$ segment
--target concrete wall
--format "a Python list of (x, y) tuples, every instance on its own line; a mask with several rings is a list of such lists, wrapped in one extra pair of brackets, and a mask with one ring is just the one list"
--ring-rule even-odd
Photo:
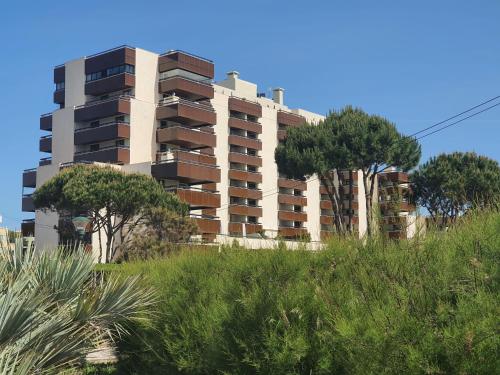
[[(35, 245), (38, 251), (42, 250), (55, 248), (58, 244), (58, 239), (59, 241), (57, 230), (53, 227), (58, 225), (58, 221), (59, 215), (55, 212), (43, 212), (38, 209), (35, 213)], [(37, 169), (37, 176), (36, 187), (38, 188), (53, 176), (58, 173), (59, 169), (58, 165), (51, 164), (53, 165), (39, 166)]]

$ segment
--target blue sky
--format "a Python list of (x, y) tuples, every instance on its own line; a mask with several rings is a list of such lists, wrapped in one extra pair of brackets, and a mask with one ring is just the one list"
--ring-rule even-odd
[[(244, 1), (68, 1), (5, 2), (0, 13), (1, 63), (0, 76), (0, 106), (2, 114), (0, 157), (1, 162), (0, 209), (5, 225), (18, 228), (20, 220), (31, 215), (21, 213), (21, 175), (24, 168), (35, 167), (41, 155), (38, 151), (38, 141), (42, 133), (38, 128), (39, 115), (54, 110), (53, 98), (52, 67), (68, 60), (124, 44), (159, 52), (174, 49), (182, 49), (214, 60), (217, 80), (223, 79), (226, 71), (239, 70), (241, 78), (258, 83), (261, 92), (276, 86), (285, 87), (285, 103), (292, 107), (300, 107), (320, 113), (349, 104), (362, 107), (368, 112), (380, 114), (395, 122), (402, 132), (409, 134), (500, 94), (500, 0), (459, 1), (325, 1), (260, 0)], [(471, 150), (500, 160), (500, 106), (490, 111), (423, 140), (423, 161), (438, 153), (459, 150)]]

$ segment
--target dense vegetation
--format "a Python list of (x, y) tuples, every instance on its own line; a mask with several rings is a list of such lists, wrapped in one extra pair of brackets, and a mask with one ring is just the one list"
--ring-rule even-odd
[(155, 287), (159, 295), (156, 317), (148, 324), (137, 325), (133, 336), (121, 344), (122, 361), (118, 365), (119, 373), (217, 374), (493, 374), (499, 370), (500, 338), (498, 332), (499, 284), (500, 214), (491, 212), (477, 216), (470, 214), (461, 219), (461, 224), (445, 233), (429, 233), (426, 237), (398, 243), (368, 242), (364, 245), (356, 240), (333, 240), (325, 251), (315, 253), (300, 251), (268, 250), (254, 251), (226, 248), (216, 251), (183, 252), (167, 259), (105, 266), (112, 272), (118, 272), (124, 276), (142, 274), (145, 283)]

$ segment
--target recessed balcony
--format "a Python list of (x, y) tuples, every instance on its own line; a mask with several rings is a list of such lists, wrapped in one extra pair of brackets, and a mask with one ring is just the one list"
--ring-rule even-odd
[(230, 97), (228, 101), (228, 106), (229, 110), (242, 113), (256, 117), (262, 117), (262, 109), (261, 105), (255, 102), (251, 101), (241, 98), (234, 97)]
[(26, 219), (22, 221), (21, 226), (21, 232), (23, 237), (34, 237), (35, 233), (35, 219)]
[(257, 189), (251, 189), (239, 187), (231, 186), (228, 189), (228, 195), (232, 197), (236, 197), (243, 198), (259, 200), (262, 199), (263, 194), (261, 190)]
[(278, 130), (277, 133), (277, 137), (279, 141), (281, 141), (285, 140), (285, 139), (287, 135), (287, 134), (286, 130)]
[(65, 89), (60, 89), (53, 92), (53, 102), (57, 104), (63, 104), (65, 101)]
[(298, 196), (290, 194), (285, 194), (279, 193), (278, 196), (278, 203), (281, 204), (304, 206), (308, 205), (307, 204), (307, 198), (303, 196)]
[(35, 212), (35, 208), (33, 199), (32, 194), (24, 194), (22, 198), (22, 211), (25, 212)]
[(409, 177), (407, 173), (401, 172), (387, 172), (379, 175), (379, 178), (381, 182), (386, 182), (386, 181), (390, 182), (401, 183), (408, 183), (409, 179)]
[(215, 134), (197, 130), (182, 126), (173, 126), (175, 127), (161, 128), (157, 129), (157, 143), (168, 143), (191, 149), (199, 149), (211, 147), (216, 147), (216, 136)]
[(304, 117), (290, 112), (283, 111), (279, 110), (277, 114), (277, 122), (282, 125), (296, 127), (304, 124), (306, 121)]
[(258, 134), (262, 134), (262, 125), (259, 123), (242, 119), (235, 117), (229, 117), (228, 122), (228, 126), (230, 127), (248, 131)]
[(185, 70), (212, 79), (214, 78), (214, 65), (212, 61), (186, 52), (176, 50), (178, 51), (171, 51), (159, 56), (158, 64), (159, 72), (163, 72), (175, 69)]
[(278, 181), (278, 187), (290, 189), (303, 190), (301, 191), (307, 190), (307, 185), (306, 181), (290, 179), (283, 178), (279, 178)]
[(130, 139), (130, 124), (123, 122), (111, 122), (96, 126), (92, 126), (84, 128), (76, 129), (74, 135), (74, 145), (81, 145), (97, 143), (117, 139)]
[(177, 97), (170, 97), (163, 99), (159, 103), (156, 112), (157, 119), (162, 120), (168, 120), (194, 127), (213, 125), (216, 125), (216, 114), (211, 105), (187, 100)]
[(246, 171), (235, 169), (229, 169), (228, 174), (228, 178), (236, 180), (252, 182), (257, 183), (262, 183), (262, 174), (253, 172)]
[(41, 115), (40, 120), (40, 130), (48, 131), (52, 131), (52, 113), (49, 113)]
[(198, 232), (201, 234), (219, 234), (221, 226), (220, 221), (217, 217), (209, 215), (192, 215), (191, 217), (194, 219), (198, 227)]
[(41, 158), (39, 162), (39, 166), (43, 166), (50, 165), (52, 163), (52, 159), (51, 157), (47, 157), (45, 158)]
[(93, 151), (86, 151), (78, 152), (74, 154), (74, 162), (96, 162), (118, 164), (122, 165), (124, 164), (128, 164), (130, 160), (130, 151), (128, 147), (122, 146), (112, 146)]
[(245, 230), (246, 235), (260, 233), (262, 232), (262, 225), (260, 224), (251, 223), (229, 222), (228, 225), (228, 232), (233, 235), (243, 235), (243, 227)]
[(262, 217), (262, 208), (257, 206), (253, 206), (240, 204), (231, 204), (228, 209), (229, 213), (230, 214), (234, 215), (249, 216), (258, 217)]
[(107, 93), (130, 89), (135, 86), (135, 75), (127, 72), (122, 73), (110, 76), (95, 80), (89, 81), (85, 83), (85, 95), (101, 95)]
[(36, 182), (37, 168), (32, 168), (34, 169), (27, 169), (23, 171), (22, 181), (23, 183), (23, 187), (35, 188), (36, 186)]
[(236, 135), (229, 135), (228, 138), (228, 143), (231, 145), (242, 146), (240, 147), (250, 148), (256, 150), (262, 150), (262, 143), (260, 140)]
[(215, 162), (215, 157), (207, 155), (182, 151), (177, 151), (172, 153), (160, 153), (157, 158), (157, 162), (151, 165), (151, 173), (157, 180), (168, 179), (178, 181), (184, 184), (191, 185), (196, 185), (208, 183), (219, 182), (221, 173)]
[(130, 101), (131, 97), (126, 95), (122, 95), (118, 96), (112, 97), (89, 102), (83, 105), (75, 107), (74, 116), (75, 122), (85, 122), (107, 117), (119, 115), (130, 115)]
[(230, 152), (228, 156), (228, 161), (230, 162), (244, 164), (260, 167), (262, 166), (262, 158), (258, 156), (251, 155), (240, 153), (234, 152)]
[(303, 228), (287, 227), (281, 226), (279, 227), (278, 228), (278, 234), (283, 237), (288, 238), (294, 238), (306, 236), (308, 235), (307, 229)]
[(188, 187), (174, 187), (166, 189), (168, 191), (174, 193), (178, 195), (180, 199), (189, 204), (191, 210), (205, 209), (210, 208), (220, 208), (220, 194), (216, 192), (209, 190), (191, 187), (187, 186)]
[(212, 85), (204, 82), (193, 80), (185, 77), (177, 76), (173, 76), (175, 77), (170, 77), (160, 80), (159, 85), (159, 92), (163, 94), (164, 93), (176, 93), (188, 98), (192, 100), (209, 99), (214, 99), (214, 89)]
[(51, 153), (52, 151), (52, 136), (50, 135), (46, 136), (44, 136), (40, 138), (39, 143), (39, 150), (40, 152)]
[(307, 214), (304, 212), (291, 211), (279, 210), (278, 213), (278, 219), (284, 221), (294, 221), (294, 222), (298, 221), (303, 222), (307, 221)]

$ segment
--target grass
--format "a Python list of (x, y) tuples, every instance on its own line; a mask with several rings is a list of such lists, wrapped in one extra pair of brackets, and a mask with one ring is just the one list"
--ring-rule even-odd
[(360, 241), (332, 239), (324, 251), (318, 252), (275, 250), (252, 251), (226, 247), (220, 251), (186, 251), (165, 259), (105, 266), (104, 269), (125, 275), (142, 275), (143, 282), (156, 290), (158, 300), (154, 320), (134, 327), (135, 334), (120, 344), (122, 359), (116, 373), (223, 374), (488, 374), (498, 372), (500, 344), (498, 328), (499, 296), (500, 215), (494, 211), (466, 216), (460, 225), (446, 233), (434, 232), (423, 238), (396, 243), (373, 240), (363, 245)]

